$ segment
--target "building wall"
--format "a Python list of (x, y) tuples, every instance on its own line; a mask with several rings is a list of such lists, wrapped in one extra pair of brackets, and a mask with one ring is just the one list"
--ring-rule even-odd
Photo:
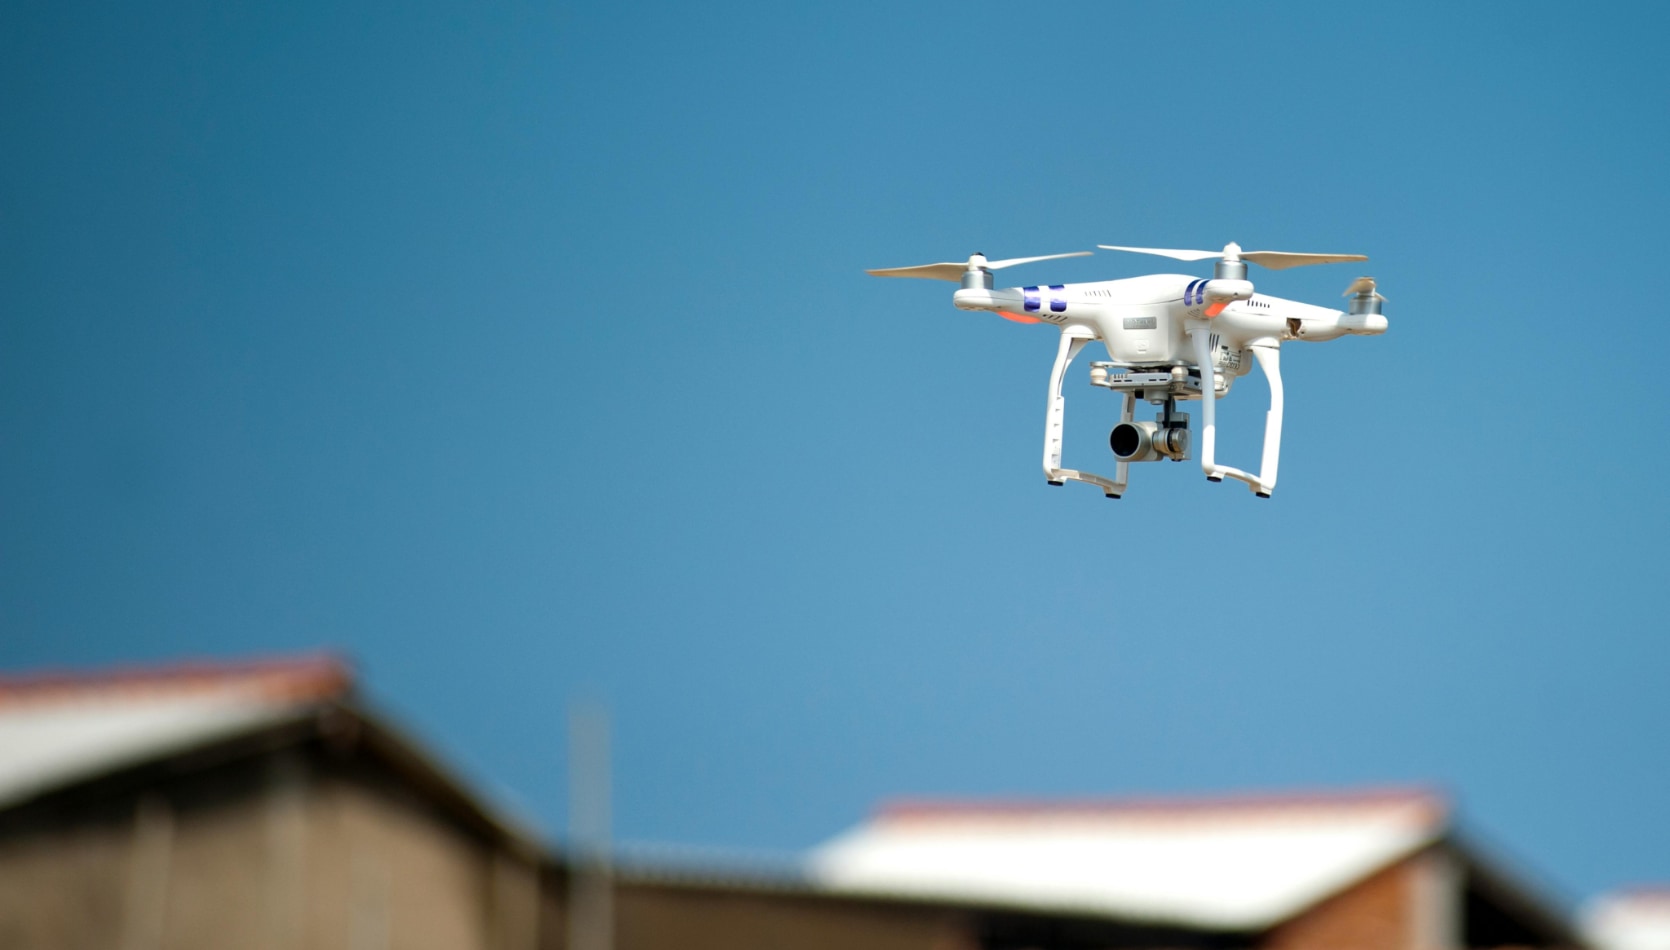
[(872, 950), (976, 950), (965, 924), (955, 914), (935, 909), (894, 906), (790, 894), (728, 891), (716, 888), (660, 886), (628, 883), (616, 888), (616, 950)]
[(1313, 907), (1268, 933), (1259, 945), (1261, 950), (1435, 950), (1452, 950), (1461, 932), (1457, 915), (1457, 882), (1442, 853), (1427, 851), (1393, 865)]
[(324, 947), (423, 947), (489, 950), (491, 854), (482, 844), (426, 812), (422, 805), (381, 782), (334, 780), (326, 782), (315, 792), (311, 811), (308, 899), (315, 906), (330, 911), (312, 914), (308, 946)]
[(40, 826), (32, 834), (12, 828), (0, 836), (0, 948), (40, 948), (121, 947), (118, 928), (123, 918), (124, 875), (131, 835), (131, 822), (105, 819)]
[(536, 863), (460, 826), (393, 775), (315, 750), (268, 754), (210, 770), (78, 794), (75, 799), (27, 806), (0, 820), (0, 948), (250, 948), (254, 950), (380, 950), (391, 947), (445, 950), (533, 950), (539, 899)]

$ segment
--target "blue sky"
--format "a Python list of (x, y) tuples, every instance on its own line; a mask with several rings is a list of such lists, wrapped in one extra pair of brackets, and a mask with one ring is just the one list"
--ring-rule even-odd
[[(620, 837), (783, 850), (812, 845), (895, 794), (1074, 796), (1431, 783), (1456, 793), (1467, 825), (1572, 897), (1670, 873), (1670, 654), (1663, 616), (1667, 404), (1656, 381), (1670, 78), (1658, 45), (1670, 22), (1662, 5), (1405, 4), (1364, 11), (1336, 4), (775, 5), (179, 3), (141, 10), (18, 1), (0, 20), (0, 510), (0, 664), (17, 669), (338, 648), (358, 659), (373, 698), (551, 829), (562, 826), (564, 711), (574, 697), (600, 697), (614, 712)], [(1262, 292), (1327, 304), (1364, 272), (1390, 297), (1388, 335), (1286, 347), (1287, 423), (1280, 489), (1268, 503), (1186, 466), (1143, 465), (1117, 504), (1082, 486), (1047, 489), (1038, 468), (1053, 331), (952, 310), (946, 283), (872, 280), (863, 268), (1128, 245), (1211, 248), (1233, 239), (1250, 248), (1368, 253), (1371, 263), (1252, 274)], [(1103, 468), (1115, 400), (1085, 383), (1081, 364), (1069, 385), (1067, 462)], [(1107, 253), (1005, 272), (1016, 283), (1065, 282), (1197, 267)], [(1253, 375), (1222, 405), (1220, 457), (1252, 465), (1266, 392)]]

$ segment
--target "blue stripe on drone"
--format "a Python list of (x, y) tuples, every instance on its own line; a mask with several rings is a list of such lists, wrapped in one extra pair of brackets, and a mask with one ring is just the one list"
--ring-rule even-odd
[(1205, 282), (1197, 279), (1189, 284), (1185, 290), (1184, 299), (1185, 306), (1193, 306), (1195, 302), (1194, 297), (1194, 293), (1197, 287)]
[(1029, 312), (1039, 311), (1040, 307), (1040, 300), (1039, 289), (1036, 285), (1035, 286), (1023, 287), (1024, 303), (1024, 309)]
[(1064, 293), (1064, 285), (1049, 285), (1049, 289), (1052, 291), (1051, 298), (1051, 311), (1057, 313), (1064, 312), (1067, 308), (1067, 302)]

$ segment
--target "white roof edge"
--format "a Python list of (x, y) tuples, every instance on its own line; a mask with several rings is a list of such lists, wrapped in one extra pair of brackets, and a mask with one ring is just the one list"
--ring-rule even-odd
[(1023, 912), (1052, 912), (1152, 926), (1215, 930), (1228, 933), (1260, 932), (1289, 921), (1336, 894), (1357, 884), (1388, 868), (1446, 840), (1444, 834), (1435, 834), (1426, 840), (1415, 842), (1403, 850), (1343, 881), (1338, 888), (1319, 892), (1311, 899), (1268, 916), (1218, 917), (1176, 913), (1170, 914), (1111, 908), (1106, 903), (1086, 900), (1032, 900), (931, 889), (892, 888), (879, 886), (847, 885), (820, 882), (815, 874), (808, 873), (807, 878), (819, 892), (837, 895), (878, 899), (942, 902), (962, 906), (970, 905)]
[(325, 703), (311, 702), (284, 705), (260, 704), (217, 710), (213, 718), (196, 714), (199, 710), (169, 710), (176, 715), (134, 716), (109, 729), (97, 730), (72, 722), (44, 723), (32, 731), (0, 717), (0, 809), (15, 807), (51, 793), (167, 757), (183, 754), (314, 715)]
[(1229, 807), (1166, 812), (1111, 809), (1102, 813), (1053, 811), (949, 814), (923, 818), (881, 819), (839, 835), (807, 856), (808, 878), (820, 888), (836, 892), (1065, 912), (1145, 923), (1241, 932), (1266, 930), (1449, 837), (1448, 811), (1431, 809), (1432, 800), (1413, 798), (1340, 807), (1325, 801), (1279, 812)]

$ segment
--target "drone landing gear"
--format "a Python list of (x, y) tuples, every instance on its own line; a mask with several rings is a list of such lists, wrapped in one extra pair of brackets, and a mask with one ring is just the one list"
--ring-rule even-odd
[[(1062, 331), (1058, 353), (1051, 375), (1043, 463), (1043, 469), (1049, 484), (1059, 486), (1070, 480), (1083, 482), (1101, 488), (1108, 499), (1118, 499), (1123, 493), (1128, 483), (1127, 466), (1124, 462), (1116, 463), (1116, 473), (1113, 479), (1090, 473), (1061, 467), (1064, 431), (1065, 400), (1062, 391), (1066, 370), (1075, 357), (1092, 338), (1091, 331), (1080, 327), (1067, 327)], [(1134, 413), (1134, 395), (1127, 393), (1124, 398), (1122, 421), (1131, 421)]]
[(1218, 482), (1227, 477), (1245, 482), (1260, 498), (1269, 498), (1277, 480), (1284, 398), (1279, 366), (1279, 345), (1273, 341), (1259, 341), (1249, 346), (1269, 384), (1271, 403), (1267, 413), (1260, 471), (1257, 477), (1234, 467), (1215, 464), (1215, 387), (1212, 383), (1212, 348), (1210, 327), (1203, 326), (1190, 331), (1194, 346), (1196, 361), (1202, 375), (1202, 425), (1200, 443), (1200, 456), (1202, 468), (1209, 481)]

